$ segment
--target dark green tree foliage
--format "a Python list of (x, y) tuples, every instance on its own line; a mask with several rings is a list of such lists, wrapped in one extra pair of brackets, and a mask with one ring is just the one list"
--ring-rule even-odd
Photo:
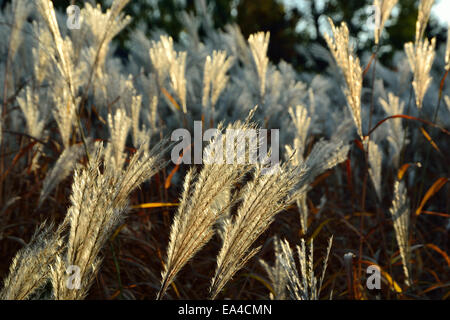
[[(298, 70), (305, 70), (321, 72), (326, 65), (324, 61), (310, 56), (306, 50), (299, 50), (300, 45), (306, 48), (313, 43), (319, 44), (326, 47), (322, 34), (326, 25), (326, 16), (330, 16), (337, 23), (344, 21), (348, 24), (351, 35), (358, 39), (367, 39), (357, 43), (357, 52), (360, 56), (364, 51), (373, 52), (373, 35), (367, 30), (368, 6), (372, 4), (374, 0), (325, 0), (321, 1), (307, 0), (297, 0), (298, 8), (287, 8), (282, 0), (206, 0), (207, 4), (213, 7), (214, 24), (216, 28), (222, 28), (229, 23), (237, 23), (246, 37), (257, 31), (270, 31), (271, 35), (268, 53), (271, 60), (277, 64), (281, 59), (289, 62)], [(179, 13), (183, 10), (195, 11), (195, 0), (157, 0), (134, 0), (125, 8), (125, 12), (133, 17), (132, 24), (115, 39), (119, 43), (118, 52), (122, 57), (127, 57), (125, 43), (129, 34), (136, 27), (145, 25), (148, 30), (157, 28), (165, 31), (177, 40), (183, 26)], [(389, 65), (394, 52), (398, 50), (403, 50), (403, 43), (414, 40), (415, 25), (417, 17), (418, 0), (399, 0), (397, 15), (392, 18), (392, 24), (386, 26), (382, 41), (392, 46), (380, 51), (380, 58), (384, 64)], [(437, 37), (438, 43), (446, 40), (446, 29), (432, 15), (427, 31), (428, 35)], [(75, 0), (54, 0), (55, 6), (63, 11), (71, 2), (82, 6), (85, 1)], [(99, 0), (103, 7), (107, 7), (107, 1)], [(2, 0), (4, 5), (9, 0)]]

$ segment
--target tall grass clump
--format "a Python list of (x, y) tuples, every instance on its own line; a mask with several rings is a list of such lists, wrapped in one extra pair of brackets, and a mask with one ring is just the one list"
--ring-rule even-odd
[[(173, 282), (176, 275), (187, 262), (210, 240), (214, 233), (213, 227), (225, 212), (232, 204), (233, 199), (221, 197), (222, 193), (231, 190), (251, 168), (251, 164), (228, 164), (224, 157), (223, 146), (236, 145), (235, 141), (230, 141), (230, 137), (224, 132), (213, 138), (203, 152), (203, 159), (205, 164), (198, 174), (193, 168), (187, 174), (184, 182), (180, 205), (171, 227), (169, 244), (167, 250), (167, 256), (162, 274), (161, 288), (156, 299), (162, 298), (169, 285)], [(245, 130), (252, 127), (247, 123), (237, 123), (227, 127), (227, 130)], [(256, 141), (251, 141), (250, 145), (255, 145)]]
[(291, 300), (318, 300), (322, 286), (332, 245), (333, 237), (328, 240), (328, 247), (323, 262), (323, 269), (319, 280), (315, 275), (314, 269), (313, 248), (313, 241), (309, 245), (309, 254), (306, 248), (305, 242), (302, 238), (301, 245), (296, 247), (300, 269), (300, 274), (297, 270), (293, 252), (289, 243), (287, 240), (274, 239), (275, 259), (275, 263), (273, 267), (269, 266), (264, 260), (260, 261), (266, 271), (271, 279), (273, 287), (276, 288), (274, 299), (284, 299), (287, 292)]
[[(90, 1), (80, 6), (80, 30), (67, 27), (67, 12), (57, 10), (51, 0), (11, 0), (0, 11), (0, 261), (0, 300), (52, 299), (59, 300), (95, 299), (290, 299), (295, 300), (344, 299), (447, 299), (450, 264), (448, 249), (449, 222), (448, 169), (450, 114), (450, 89), (447, 78), (450, 67), (450, 37), (434, 34), (431, 27), (433, 0), (419, 0), (416, 26), (403, 49), (393, 52), (391, 26), (397, 24), (402, 2), (396, 0), (372, 1), (380, 19), (364, 40), (373, 43), (373, 52), (359, 52), (358, 40), (346, 21), (331, 21), (322, 41), (295, 44), (307, 67), (316, 63), (320, 73), (307, 72), (284, 61), (275, 64), (270, 58), (271, 35), (267, 30), (248, 34), (234, 24), (215, 29), (212, 2), (194, 0), (194, 10), (180, 12), (182, 31), (179, 37), (131, 23), (133, 18), (123, 13), (141, 9), (140, 1), (114, 0), (108, 9)], [(376, 266), (381, 274), (381, 289), (369, 290), (365, 268)], [(178, 145), (167, 142), (181, 134)], [(126, 36), (120, 32), (134, 27)]]
[[(150, 153), (140, 149), (130, 158), (128, 166), (124, 169), (115, 162), (113, 158), (109, 158), (107, 150), (109, 146), (105, 149), (101, 143), (97, 143), (93, 146), (92, 155), (86, 166), (79, 166), (75, 171), (72, 187), (71, 204), (64, 219), (56, 233), (52, 234), (51, 227), (40, 228), (26, 248), (17, 254), (10, 269), (10, 274), (6, 279), (2, 295), (7, 299), (24, 299), (49, 281), (52, 289), (51, 298), (58, 300), (71, 300), (82, 299), (86, 296), (94, 278), (98, 271), (101, 260), (99, 253), (117, 227), (122, 223), (128, 210), (128, 197), (131, 192), (161, 169), (164, 163), (161, 158), (164, 150), (160, 144)], [(67, 273), (70, 267), (77, 267), (79, 278), (77, 291), (68, 285)], [(67, 228), (67, 234), (63, 231)]]

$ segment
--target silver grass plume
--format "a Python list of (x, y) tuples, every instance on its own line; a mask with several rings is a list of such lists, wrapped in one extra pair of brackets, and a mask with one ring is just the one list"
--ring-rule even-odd
[(301, 288), (302, 284), (296, 265), (294, 255), (289, 243), (285, 240), (278, 240), (278, 243), (274, 244), (279, 246), (279, 255), (274, 258), (279, 261), (286, 275), (287, 280), (286, 285), (289, 293), (289, 297), (293, 300), (300, 300), (298, 295), (302, 292)]
[[(298, 253), (303, 281), (303, 294), (301, 295), (304, 298), (312, 300), (317, 300), (319, 299), (325, 274), (328, 264), (329, 254), (330, 254), (333, 241), (333, 236), (331, 236), (328, 241), (328, 245), (326, 253), (324, 258), (323, 265), (322, 273), (318, 283), (314, 274), (313, 251), (313, 239), (310, 244), (309, 259), (309, 266), (310, 267), (306, 268), (306, 264), (307, 254), (304, 244), (304, 239), (301, 239), (301, 247), (297, 246), (297, 251)], [(306, 281), (304, 280), (306, 277)]]
[(414, 44), (411, 42), (405, 44), (405, 50), (411, 70), (414, 76), (413, 86), (416, 97), (416, 105), (418, 109), (422, 108), (424, 96), (432, 80), (430, 72), (435, 55), (435, 37), (430, 42), (426, 39), (420, 40)]
[(327, 34), (324, 35), (326, 42), (337, 64), (343, 73), (346, 84), (345, 94), (347, 99), (347, 102), (357, 129), (358, 134), (363, 141), (361, 114), (361, 103), (362, 81), (363, 79), (362, 70), (359, 59), (354, 54), (349, 42), (349, 31), (345, 22), (341, 23), (341, 27), (335, 27), (333, 21), (329, 18), (329, 22), (331, 26), (334, 39), (333, 39)]
[(276, 214), (284, 209), (296, 199), (291, 196), (299, 187), (302, 177), (306, 174), (305, 167), (291, 166), (287, 161), (283, 166), (273, 168), (270, 173), (263, 173), (263, 165), (258, 165), (253, 176), (253, 180), (247, 183), (241, 194), (243, 202), (239, 208), (235, 217), (226, 219), (223, 222), (224, 235), (223, 244), (217, 258), (217, 266), (210, 288), (211, 298), (215, 298), (225, 285), (234, 275), (238, 271), (259, 251), (260, 247), (249, 249), (256, 240), (270, 225), (273, 221)]
[(398, 2), (398, 0), (374, 0), (373, 5), (375, 7), (376, 7), (380, 15), (379, 25), (376, 25), (374, 32), (375, 42), (375, 44), (379, 44), (379, 41), (385, 24), (390, 15), (393, 8)]
[[(305, 146), (311, 121), (311, 117), (308, 116), (307, 108), (301, 105), (297, 105), (295, 109), (291, 108), (289, 109), (289, 113), (295, 126), (296, 130), (294, 139), (293, 144), (294, 150), (290, 146), (286, 146), (286, 150), (289, 158), (293, 155), (295, 149), (295, 154), (292, 158), (291, 161), (294, 165), (298, 165), (304, 162), (304, 158)], [(308, 209), (306, 203), (307, 198), (307, 194), (303, 193), (296, 202), (299, 209), (300, 219), (302, 230), (305, 233), (307, 229), (307, 225)], [(310, 93), (310, 99), (312, 100), (313, 95), (311, 90)]]
[(132, 120), (127, 116), (125, 111), (118, 109), (113, 117), (108, 113), (108, 127), (110, 132), (111, 138), (111, 144), (107, 147), (113, 147), (108, 149), (107, 151), (112, 153), (111, 161), (114, 161), (114, 166), (121, 169), (125, 161), (125, 155), (124, 150), (127, 137), (131, 126)]
[[(403, 143), (407, 144), (409, 140), (405, 139), (406, 132), (404, 131), (401, 119), (391, 119), (388, 124), (389, 127), (387, 139), (391, 147), (390, 156), (397, 168), (399, 167), (400, 155)], [(389, 92), (387, 100), (380, 98), (380, 103), (385, 112), (388, 116), (403, 114), (404, 110), (404, 102), (400, 101), (399, 97), (395, 96), (393, 93)]]
[[(31, 136), (35, 138), (40, 139), (45, 141), (47, 138), (47, 132), (44, 130), (45, 126), (45, 121), (40, 111), (39, 104), (39, 94), (32, 92), (32, 87), (31, 89), (28, 85), (25, 90), (25, 97), (17, 97), (17, 101), (24, 115), (27, 129), (27, 133)], [(31, 168), (33, 170), (37, 169), (38, 165), (38, 161), (43, 150), (43, 145), (39, 143), (33, 147), (33, 155)]]
[(260, 87), (260, 96), (264, 98), (265, 92), (266, 74), (269, 60), (267, 56), (268, 45), (269, 43), (270, 33), (259, 32), (249, 36), (248, 40), (252, 54), (256, 67), (257, 72), (259, 77)]
[(296, 151), (296, 156), (298, 159), (298, 163), (303, 162), (304, 158), (303, 158), (305, 150), (305, 146), (308, 133), (311, 122), (311, 117), (309, 117), (306, 107), (301, 105), (297, 105), (295, 109), (289, 107), (289, 113), (296, 129), (294, 141), (294, 147)]
[(330, 237), (328, 244), (327, 251), (324, 260), (322, 273), (320, 279), (317, 279), (314, 273), (313, 252), (313, 241), (310, 242), (309, 255), (307, 251), (304, 239), (301, 239), (301, 244), (296, 246), (300, 268), (300, 274), (297, 270), (293, 252), (288, 241), (286, 240), (281, 241), (276, 238), (275, 246), (279, 248), (276, 250), (275, 263), (280, 265), (286, 275), (286, 285), (291, 299), (296, 300), (318, 300), (319, 298), (328, 262), (328, 260), (331, 249), (333, 237)]
[(267, 273), (272, 286), (273, 291), (270, 295), (270, 300), (286, 300), (287, 283), (288, 279), (287, 274), (281, 261), (280, 257), (282, 257), (280, 241), (278, 237), (275, 237), (273, 241), (274, 241), (274, 248), (275, 262), (273, 266), (269, 266), (263, 259), (258, 260)]
[[(168, 74), (170, 78), (170, 84), (173, 90), (177, 95), (180, 101), (183, 112), (187, 114), (186, 103), (186, 82), (185, 73), (187, 52), (181, 52), (177, 53), (174, 49), (173, 44), (173, 38), (166, 36), (161, 36), (159, 42), (152, 41), (152, 46), (149, 51), (151, 61), (158, 75), (157, 79), (160, 87), (164, 88), (164, 83)], [(173, 108), (175, 107), (171, 101), (167, 99), (169, 105)]]
[(13, 14), (14, 20), (11, 29), (9, 43), (9, 58), (11, 62), (18, 51), (17, 50), (21, 43), (23, 39), (22, 34), (21, 36), (23, 26), (32, 10), (32, 2), (24, 0), (12, 0)]
[(296, 150), (292, 149), (290, 146), (286, 146), (286, 154), (293, 165), (305, 164), (308, 174), (304, 176), (305, 182), (302, 188), (304, 192), (300, 192), (296, 201), (299, 209), (301, 226), (303, 234), (307, 232), (308, 212), (306, 201), (307, 193), (309, 186), (317, 176), (329, 169), (346, 160), (350, 145), (344, 145), (342, 141), (335, 139), (328, 141), (321, 140), (316, 143), (305, 161), (300, 161), (300, 157), (295, 157)]
[(148, 113), (148, 121), (150, 126), (152, 130), (155, 130), (156, 128), (157, 115), (158, 97), (155, 95), (151, 98), (150, 109)]
[(394, 186), (394, 196), (390, 210), (393, 221), (397, 243), (399, 247), (400, 254), (402, 261), (405, 278), (405, 284), (409, 286), (410, 284), (409, 261), (410, 256), (409, 233), (409, 226), (410, 216), (409, 202), (405, 185), (403, 181), (396, 180)]
[(19, 106), (22, 111), (26, 121), (27, 133), (31, 136), (38, 139), (44, 139), (44, 130), (45, 122), (41, 114), (39, 107), (39, 95), (33, 92), (31, 87), (27, 86), (25, 90), (25, 97), (17, 97), (17, 102)]
[(309, 212), (307, 204), (307, 193), (305, 192), (305, 193), (300, 195), (296, 202), (299, 211), (301, 228), (303, 234), (307, 234), (306, 233), (308, 229), (308, 218)]
[[(219, 133), (219, 135), (213, 138), (203, 152), (204, 165), (201, 171), (197, 173), (194, 169), (189, 170), (185, 178), (179, 207), (172, 223), (166, 257), (162, 274), (161, 287), (157, 295), (157, 299), (162, 299), (168, 287), (174, 280), (177, 274), (190, 259), (210, 240), (214, 233), (213, 227), (231, 205), (233, 200), (228, 197), (223, 197), (223, 192), (231, 189), (252, 166), (245, 164), (227, 164), (223, 159), (223, 153), (219, 151), (228, 143), (226, 134)], [(247, 130), (251, 128), (250, 124), (238, 122), (228, 126), (226, 130), (233, 129)], [(255, 141), (249, 145), (255, 145)], [(219, 130), (223, 129), (219, 125)], [(235, 142), (231, 142), (235, 147)]]
[(33, 30), (35, 34), (39, 34), (39, 45), (31, 49), (33, 54), (34, 66), (33, 65), (35, 79), (37, 84), (40, 85), (48, 75), (50, 64), (51, 66), (51, 59), (46, 51), (50, 46), (51, 40), (51, 36), (49, 30), (45, 30), (38, 31), (40, 25), (36, 24), (33, 24)]
[(226, 74), (232, 65), (233, 61), (232, 57), (227, 57), (225, 51), (218, 51), (214, 50), (212, 56), (207, 56), (204, 67), (203, 86), (202, 105), (204, 109), (207, 109), (208, 104), (211, 108), (212, 117), (214, 114), (214, 108), (217, 101), (220, 95), (224, 89), (228, 82), (229, 78)]
[(56, 64), (60, 72), (63, 77), (65, 83), (72, 98), (75, 96), (75, 89), (73, 85), (73, 67), (68, 50), (68, 46), (63, 39), (60, 33), (53, 4), (50, 0), (37, 0), (37, 5), (38, 9), (44, 20), (52, 36), (57, 54), (59, 58)]
[(185, 114), (187, 113), (186, 100), (186, 79), (185, 75), (186, 63), (187, 52), (179, 52), (175, 60), (171, 63), (169, 71), (170, 73), (170, 82), (172, 88), (179, 98), (182, 110)]
[(4, 285), (0, 293), (0, 300), (21, 300), (28, 299), (46, 284), (50, 276), (50, 266), (55, 262), (55, 257), (61, 249), (62, 245), (62, 241), (60, 235), (65, 225), (61, 225), (59, 229), (55, 232), (52, 225), (46, 226), (43, 224), (38, 227), (29, 243), (16, 254), (11, 263), (8, 276), (3, 281)]
[(88, 30), (88, 32), (92, 34), (94, 44), (93, 45), (96, 51), (92, 64), (96, 69), (97, 74), (104, 64), (109, 44), (113, 38), (131, 22), (131, 17), (124, 15), (122, 11), (126, 5), (131, 1), (129, 0), (114, 0), (111, 7), (104, 13), (103, 13), (99, 4), (95, 8), (88, 3), (87, 2), (81, 12), (80, 18), (82, 22), (83, 28)]
[(380, 201), (382, 196), (381, 189), (381, 180), (382, 168), (383, 152), (376, 142), (369, 140), (368, 150), (369, 157), (368, 162), (369, 160), (369, 174), (372, 180), (378, 198)]
[(420, 0), (418, 11), (418, 17), (416, 23), (416, 28), (415, 43), (418, 44), (424, 36), (426, 27), (427, 26), (431, 11), (431, 9), (434, 3), (434, 0)]
[(57, 124), (60, 133), (64, 148), (70, 148), (70, 141), (72, 134), (72, 130), (76, 115), (76, 105), (79, 103), (80, 99), (76, 97), (74, 105), (70, 92), (64, 87), (61, 94), (55, 95), (55, 107), (52, 113)]
[[(67, 112), (69, 116), (65, 116), (61, 109), (61, 105), (57, 104), (59, 109), (54, 114), (61, 132), (65, 146), (68, 147), (67, 138), (71, 133), (71, 129), (68, 128), (68, 124), (71, 120), (70, 117), (76, 113), (75, 109), (80, 100), (76, 98), (76, 85), (74, 82), (74, 74), (76, 70), (74, 63), (72, 59), (73, 53), (73, 45), (70, 38), (63, 39), (60, 32), (54, 8), (52, 2), (48, 0), (37, 0), (37, 6), (40, 13), (50, 32), (53, 42), (56, 55), (50, 55), (59, 72), (59, 75), (62, 77), (64, 86), (64, 91), (66, 91), (67, 98), (64, 104), (67, 108)], [(79, 132), (85, 146), (85, 140), (80, 121), (78, 124)], [(59, 116), (59, 120), (64, 119), (64, 128), (61, 127), (61, 122), (57, 120)], [(64, 131), (68, 129), (68, 132)]]
[(159, 41), (152, 41), (152, 46), (149, 50), (150, 59), (156, 71), (158, 77), (157, 78), (160, 86), (163, 86), (168, 74), (169, 74), (170, 66), (176, 57), (176, 53), (173, 47), (173, 39), (168, 36), (161, 36)]
[[(102, 143), (96, 143), (95, 149), (86, 167), (81, 167), (76, 170), (72, 187), (71, 204), (66, 216), (64, 223), (69, 225), (69, 232), (65, 252), (57, 256), (51, 272), (51, 281), (53, 289), (53, 298), (67, 300), (82, 299), (86, 296), (94, 278), (99, 269), (100, 263), (99, 252), (112, 234), (123, 220), (128, 208), (128, 197), (131, 192), (161, 169), (165, 164), (161, 158), (165, 151), (163, 142), (149, 152), (141, 148), (132, 156), (127, 167), (121, 171), (106, 161), (104, 149)], [(79, 267), (80, 286), (78, 290), (69, 288), (66, 273), (71, 266)]]

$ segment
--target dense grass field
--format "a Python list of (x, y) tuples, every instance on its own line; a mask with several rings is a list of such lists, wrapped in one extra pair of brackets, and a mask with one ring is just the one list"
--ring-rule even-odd
[(134, 30), (125, 44), (129, 54), (124, 58), (116, 55), (117, 45), (113, 40), (134, 18), (121, 13), (130, 0), (113, 0), (110, 9), (86, 3), (83, 8), (71, 7), (65, 12), (55, 11), (50, 0), (14, 0), (0, 14), (0, 254), (0, 299), (289, 299), (296, 300), (355, 299), (450, 299), (449, 217), (450, 111), (450, 42), (438, 44), (425, 33), (434, 0), (420, 0), (415, 37), (393, 56), (395, 69), (386, 67), (378, 60), (380, 47), (387, 44), (383, 29), (397, 0), (373, 1), (378, 16), (373, 27), (374, 52), (359, 58), (354, 51), (356, 40), (344, 22), (329, 20), (329, 31), (323, 35), (328, 47), (317, 45), (305, 49), (328, 64), (324, 74), (300, 73), (284, 61), (274, 65), (267, 56), (271, 33), (260, 31), (246, 39), (236, 25), (214, 30), (211, 13), (204, 0), (198, 0), (195, 13), (181, 12), (185, 26), (178, 42), (158, 29), (149, 36), (141, 27)]

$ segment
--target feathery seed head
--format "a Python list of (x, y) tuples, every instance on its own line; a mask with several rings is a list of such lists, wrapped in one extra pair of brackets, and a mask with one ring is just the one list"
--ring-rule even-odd
[(62, 242), (60, 235), (64, 227), (63, 225), (54, 232), (52, 224), (46, 226), (44, 222), (36, 230), (30, 242), (16, 254), (10, 266), (9, 273), (4, 282), (4, 286), (0, 293), (0, 299), (5, 300), (23, 300), (27, 299), (45, 285), (50, 277), (50, 266), (52, 265), (56, 255), (61, 250)]
[[(153, 65), (156, 70), (158, 77), (158, 84), (164, 88), (164, 82), (169, 74), (171, 88), (177, 95), (180, 101), (184, 113), (187, 113), (186, 106), (186, 82), (185, 73), (187, 52), (181, 52), (177, 53), (174, 49), (173, 44), (173, 38), (166, 36), (161, 36), (159, 42), (152, 41), (152, 46), (149, 51), (150, 57)], [(170, 107), (174, 105), (169, 102)]]
[(381, 186), (381, 178), (382, 168), (383, 152), (380, 147), (376, 143), (369, 139), (368, 154), (369, 152), (369, 174), (372, 180), (378, 198), (380, 201), (382, 196), (381, 191), (382, 191)]
[(266, 74), (269, 60), (267, 57), (267, 52), (269, 43), (270, 33), (258, 32), (258, 33), (250, 35), (248, 40), (252, 54), (256, 67), (260, 82), (260, 96), (263, 97), (265, 93)]
[(379, 44), (379, 42), (384, 26), (390, 15), (392, 10), (398, 2), (398, 0), (374, 0), (373, 5), (375, 7), (376, 7), (380, 16), (379, 25), (376, 25), (374, 32), (375, 40), (375, 44)]
[(295, 109), (291, 108), (289, 109), (289, 113), (294, 123), (296, 129), (297, 129), (295, 138), (294, 139), (294, 147), (296, 151), (296, 155), (298, 159), (298, 164), (303, 162), (303, 157), (305, 149), (305, 145), (311, 121), (311, 117), (309, 117), (307, 109), (301, 105), (297, 105)]
[[(165, 152), (162, 148), (164, 144), (157, 145), (154, 149), (148, 152), (140, 148), (131, 158), (126, 168), (117, 167), (106, 159), (108, 156), (105, 152), (102, 142), (97, 142), (86, 167), (79, 166), (75, 171), (72, 187), (71, 204), (63, 224), (70, 226), (67, 243), (67, 250), (65, 254), (60, 256), (60, 260), (53, 268), (51, 277), (54, 289), (54, 299), (83, 299), (86, 295), (99, 268), (100, 262), (99, 253), (102, 248), (116, 228), (120, 225), (128, 208), (128, 196), (132, 191), (158, 171), (164, 164), (162, 157)], [(76, 266), (80, 269), (81, 286), (80, 290), (72, 290), (66, 286), (61, 284), (61, 279), (66, 279), (66, 271), (68, 266)]]
[(363, 74), (359, 59), (354, 55), (353, 50), (350, 46), (349, 41), (349, 31), (345, 22), (341, 23), (341, 27), (336, 27), (331, 19), (329, 18), (329, 22), (331, 26), (333, 34), (333, 39), (327, 34), (324, 35), (326, 42), (337, 64), (343, 73), (346, 84), (345, 93), (350, 110), (360, 138), (363, 141), (361, 115), (361, 98)]
[(394, 186), (394, 196), (390, 210), (389, 210), (392, 216), (396, 237), (402, 261), (405, 278), (405, 284), (410, 285), (409, 261), (411, 249), (409, 243), (409, 226), (410, 216), (409, 202), (405, 185), (403, 181), (396, 180)]
[(221, 93), (227, 84), (229, 77), (225, 75), (232, 65), (234, 59), (231, 57), (227, 57), (225, 51), (218, 51), (214, 50), (212, 56), (207, 56), (204, 68), (203, 88), (202, 105), (205, 109), (209, 101), (213, 109)]
[[(184, 187), (177, 213), (172, 224), (166, 258), (162, 275), (161, 287), (157, 296), (158, 300), (163, 297), (167, 289), (183, 266), (210, 240), (214, 233), (213, 227), (228, 209), (236, 200), (222, 196), (224, 192), (228, 192), (247, 172), (253, 168), (253, 164), (239, 164), (235, 162), (229, 164), (224, 161), (217, 161), (218, 157), (223, 157), (223, 153), (219, 152), (228, 142), (228, 134), (222, 133), (213, 137), (203, 153), (204, 166), (199, 173), (191, 169), (185, 177)], [(248, 122), (243, 123), (239, 121), (228, 126), (226, 132), (230, 130), (245, 130), (254, 126)], [(236, 153), (237, 142), (233, 139), (232, 144)], [(219, 132), (223, 127), (219, 125)]]
[(234, 218), (232, 223), (228, 223), (224, 226), (223, 237), (223, 244), (217, 258), (217, 267), (210, 286), (211, 297), (215, 298), (225, 285), (234, 275), (239, 270), (258, 252), (260, 248), (249, 249), (255, 240), (269, 227), (277, 213), (283, 210), (297, 198), (291, 196), (301, 187), (300, 183), (301, 179), (305, 173), (302, 167), (295, 167), (286, 162), (270, 174), (263, 174), (262, 165), (257, 165), (252, 181), (248, 182), (241, 192), (241, 197), (243, 201)]
[[(304, 239), (301, 239), (301, 244), (296, 246), (300, 268), (300, 274), (297, 270), (293, 250), (287, 240), (280, 241), (277, 237), (274, 242), (275, 252), (275, 266), (270, 270), (267, 264), (261, 261), (271, 279), (274, 288), (278, 287), (277, 291), (283, 295), (287, 287), (291, 300), (319, 300), (321, 288), (328, 262), (328, 258), (331, 250), (333, 235), (329, 240), (326, 254), (324, 258), (323, 269), (319, 281), (314, 274), (313, 251), (313, 242), (310, 243), (309, 254), (307, 250)], [(279, 284), (273, 280), (281, 280)], [(275, 270), (278, 274), (274, 274)]]
[(431, 9), (434, 3), (434, 0), (421, 0), (419, 4), (418, 12), (418, 16), (416, 24), (416, 28), (415, 43), (418, 44), (424, 36), (426, 27), (427, 26), (431, 11)]
[(416, 97), (416, 105), (418, 109), (421, 109), (423, 105), (423, 100), (426, 92), (431, 84), (432, 78), (430, 75), (430, 71), (432, 66), (435, 55), (435, 45), (436, 41), (434, 37), (430, 42), (426, 38), (414, 44), (411, 42), (405, 44), (405, 50), (411, 70), (414, 76), (413, 86)]
[(162, 86), (169, 72), (171, 63), (176, 59), (176, 53), (173, 47), (173, 38), (166, 36), (161, 36), (159, 42), (152, 41), (152, 46), (149, 52), (152, 64), (156, 70), (158, 77), (158, 83)]
[(116, 168), (121, 169), (124, 163), (125, 159), (124, 149), (129, 130), (131, 126), (132, 120), (127, 116), (125, 112), (120, 109), (119, 108), (113, 118), (109, 113), (108, 116), (108, 127), (110, 132), (111, 138), (111, 145)]

